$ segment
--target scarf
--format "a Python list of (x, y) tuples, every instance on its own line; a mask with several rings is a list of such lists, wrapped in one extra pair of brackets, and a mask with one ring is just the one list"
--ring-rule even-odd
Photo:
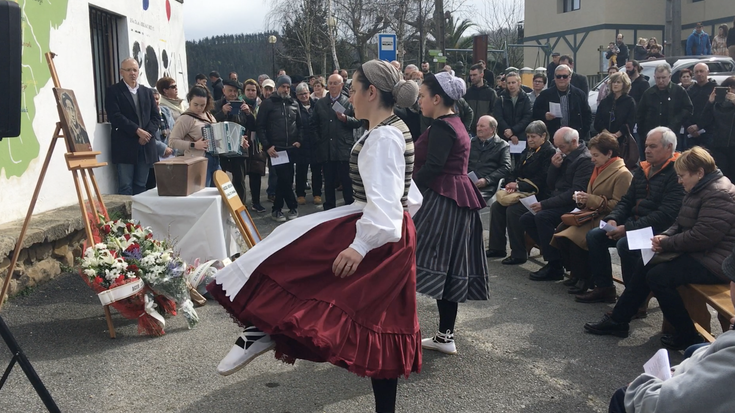
[(607, 167), (618, 159), (621, 159), (618, 157), (611, 157), (606, 163), (599, 167), (595, 167), (591, 176), (589, 183), (589, 187), (592, 188), (594, 182), (601, 172)]

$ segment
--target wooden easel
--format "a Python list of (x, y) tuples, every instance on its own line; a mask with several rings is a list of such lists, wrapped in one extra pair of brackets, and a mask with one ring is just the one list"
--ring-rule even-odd
[[(61, 123), (57, 121), (55, 130), (44, 162), (25, 218), (20, 232), (0, 295), (0, 309), (2, 306), (21, 250), (28, 226), (34, 210), (56, 143), (60, 139), (65, 142), (67, 150), (65, 157), (68, 168), (72, 173), (78, 200), (81, 210), (87, 238), (87, 245), (94, 245), (94, 238), (91, 224), (99, 225), (100, 214), (108, 221), (109, 216), (100, 192), (93, 170), (95, 168), (108, 165), (104, 163), (97, 162), (96, 157), (101, 152), (73, 152), (71, 146), (64, 136), (62, 130)], [(61, 88), (53, 60), (55, 54), (48, 51), (45, 55), (55, 88)], [(111, 339), (116, 337), (115, 330), (112, 320), (109, 305), (105, 305), (104, 310)], [(90, 211), (85, 203), (85, 199), (89, 201)]]
[(232, 183), (227, 174), (222, 171), (215, 171), (213, 175), (213, 180), (219, 191), (223, 201), (230, 212), (238, 228), (248, 247), (251, 248), (261, 240), (262, 238), (245, 206), (236, 192)]

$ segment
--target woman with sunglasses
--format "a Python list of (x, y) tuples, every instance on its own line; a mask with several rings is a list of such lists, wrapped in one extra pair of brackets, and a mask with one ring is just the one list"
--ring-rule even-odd
[(156, 88), (161, 95), (160, 106), (169, 109), (175, 122), (188, 108), (188, 104), (185, 100), (178, 97), (178, 89), (176, 81), (170, 77), (163, 77), (156, 82)]

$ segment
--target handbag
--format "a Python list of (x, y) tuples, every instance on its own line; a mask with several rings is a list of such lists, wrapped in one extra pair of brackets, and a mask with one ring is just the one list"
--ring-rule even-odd
[(524, 182), (534, 187), (534, 192), (521, 192), (517, 191), (509, 193), (504, 189), (497, 191), (495, 195), (497, 201), (500, 205), (508, 207), (521, 201), (519, 199), (525, 198), (529, 196), (534, 195), (538, 192), (538, 187), (531, 181), (525, 178), (521, 178), (516, 181)]
[(258, 174), (264, 177), (266, 170), (266, 166), (268, 158), (267, 153), (261, 150), (259, 142), (255, 133), (252, 134), (253, 137), (250, 142), (251, 154), (247, 162), (247, 170), (249, 174)]
[(569, 226), (574, 226), (579, 227), (584, 225), (592, 221), (601, 215), (599, 211), (605, 208), (607, 203), (607, 198), (603, 196), (603, 201), (598, 209), (586, 209), (576, 212), (572, 212), (564, 214), (561, 217), (562, 223)]
[(620, 151), (620, 156), (623, 160), (627, 169), (631, 172), (638, 167), (639, 155), (640, 155), (638, 145), (636, 140), (630, 132), (629, 128), (625, 127), (624, 129), (621, 129), (622, 136), (618, 139)]

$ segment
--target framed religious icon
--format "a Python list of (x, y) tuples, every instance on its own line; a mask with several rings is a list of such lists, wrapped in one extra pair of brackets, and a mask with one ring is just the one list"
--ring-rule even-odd
[(215, 184), (219, 191), (223, 201), (230, 212), (248, 247), (251, 248), (263, 239), (262, 238), (245, 206), (242, 202), (227, 174), (222, 171), (215, 171), (213, 178)]
[(61, 125), (68, 146), (72, 152), (92, 151), (90, 139), (83, 121), (79, 107), (74, 92), (69, 89), (54, 88), (54, 93), (57, 103)]

